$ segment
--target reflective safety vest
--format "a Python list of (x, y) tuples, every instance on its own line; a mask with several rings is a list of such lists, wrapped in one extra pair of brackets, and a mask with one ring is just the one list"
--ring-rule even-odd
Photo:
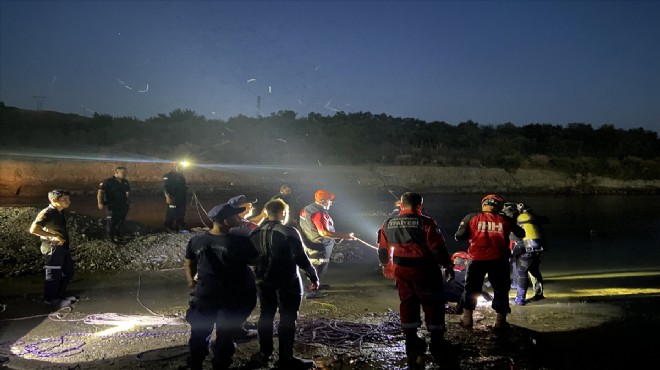
[[(330, 246), (330, 247), (334, 245), (334, 240), (330, 238), (325, 238), (321, 236), (316, 226), (312, 221), (313, 216), (318, 212), (328, 214), (327, 210), (323, 208), (315, 203), (312, 203), (303, 208), (300, 213), (299, 225), (303, 236), (306, 242), (310, 242), (313, 244), (321, 244)], [(331, 217), (329, 219), (328, 231), (333, 232), (335, 231)]]

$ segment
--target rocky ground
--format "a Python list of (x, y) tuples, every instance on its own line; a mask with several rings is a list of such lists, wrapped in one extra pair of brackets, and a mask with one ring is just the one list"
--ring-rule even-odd
[[(123, 226), (128, 241), (123, 244), (116, 244), (105, 238), (105, 219), (92, 217), (82, 214), (68, 212), (67, 223), (71, 240), (71, 252), (77, 271), (98, 270), (106, 271), (115, 270), (155, 270), (179, 267), (183, 265), (185, 246), (193, 233), (201, 230), (193, 229), (191, 233), (179, 234), (166, 233), (129, 220)], [(42, 260), (39, 251), (39, 238), (28, 233), (28, 229), (40, 210), (32, 207), (0, 207), (0, 234), (2, 246), (0, 250), (0, 276), (20, 276), (40, 272), (42, 268)], [(333, 256), (334, 261), (340, 263), (346, 258), (361, 259), (363, 251), (355, 244), (346, 242), (340, 244)]]

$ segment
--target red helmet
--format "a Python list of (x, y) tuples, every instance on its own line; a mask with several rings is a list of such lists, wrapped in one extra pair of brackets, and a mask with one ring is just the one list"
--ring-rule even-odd
[(459, 271), (463, 271), (470, 263), (472, 261), (472, 257), (468, 252), (464, 251), (460, 251), (455, 253), (451, 256), (451, 260), (454, 264), (454, 269)]
[(335, 196), (334, 194), (328, 191), (321, 189), (319, 189), (315, 192), (314, 197), (315, 201), (320, 202), (322, 202), (328, 200), (334, 200)]
[(482, 199), (481, 204), (484, 205), (488, 205), (500, 208), (502, 207), (504, 203), (504, 199), (501, 197), (497, 195), (493, 194), (489, 194)]

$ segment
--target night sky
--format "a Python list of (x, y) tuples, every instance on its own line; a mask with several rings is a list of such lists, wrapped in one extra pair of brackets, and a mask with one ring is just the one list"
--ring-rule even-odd
[(490, 2), (426, 1), (130, 1), (1, 1), (0, 98), (6, 105), (29, 109), (37, 108), (37, 96), (45, 96), (42, 109), (88, 115), (96, 113), (144, 119), (179, 108), (192, 110), (208, 118), (267, 115), (284, 109), (307, 115), (310, 111), (332, 116), (336, 112), (367, 112), (457, 124), (470, 119), (481, 124), (580, 123), (660, 130), (660, 2), (654, 1), (494, 1)]

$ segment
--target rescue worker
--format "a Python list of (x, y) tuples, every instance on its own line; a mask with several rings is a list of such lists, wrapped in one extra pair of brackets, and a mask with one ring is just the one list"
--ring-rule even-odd
[(507, 315), (510, 311), (508, 296), (510, 285), (509, 244), (509, 235), (511, 231), (518, 237), (524, 237), (524, 230), (504, 216), (499, 213), (502, 209), (504, 202), (503, 198), (494, 194), (488, 194), (481, 200), (481, 212), (471, 213), (465, 216), (461, 222), (455, 235), (456, 241), (465, 240), (469, 241), (468, 253), (472, 256), (472, 261), (467, 271), (465, 290), (462, 301), (463, 313), (460, 322), (461, 326), (468, 328), (473, 327), (473, 311), (476, 306), (478, 297), (481, 293), (485, 277), (487, 274), (493, 291), (492, 309), (498, 313), (493, 329), (504, 329), (508, 327), (506, 319)]
[(65, 210), (71, 206), (70, 192), (58, 189), (49, 192), (48, 197), (50, 205), (39, 212), (30, 227), (29, 232), (40, 237), (41, 243), (40, 249), (45, 263), (45, 274), (44, 299), (46, 303), (57, 309), (66, 307), (77, 301), (79, 297), (71, 296), (66, 296), (66, 289), (74, 274), (74, 264), (70, 252), (70, 242), (67, 228)]
[(191, 326), (191, 335), (189, 341), (190, 356), (187, 363), (192, 370), (201, 369), (209, 350), (207, 342), (215, 326), (218, 339), (210, 346), (213, 352), (213, 369), (229, 369), (235, 350), (235, 338), (240, 337), (243, 331), (242, 325), (256, 305), (256, 287), (253, 274), (248, 264), (254, 263), (258, 255), (257, 251), (247, 238), (229, 234), (229, 229), (240, 224), (239, 213), (244, 210), (225, 203), (215, 206), (207, 215), (213, 220), (213, 226), (208, 235), (201, 235), (195, 241), (194, 249), (198, 249), (197, 277), (186, 318)]
[(445, 268), (448, 280), (453, 279), (454, 275), (453, 265), (446, 247), (444, 238), (435, 221), (422, 213), (423, 199), (419, 193), (406, 192), (401, 197), (399, 214), (386, 220), (378, 232), (378, 255), (381, 266), (386, 266), (391, 262), (400, 300), (401, 327), (405, 335), (406, 352), (410, 366), (414, 366), (417, 357), (428, 349), (426, 341), (418, 336), (417, 331), (421, 325), (420, 304), (423, 309), (426, 325), (431, 337), (431, 352), (435, 360), (439, 361), (444, 340), (445, 322), (444, 276), (441, 266)]
[[(516, 297), (513, 304), (520, 305), (524, 305), (529, 302), (538, 301), (544, 299), (543, 288), (543, 277), (540, 271), (540, 265), (545, 249), (545, 245), (543, 231), (541, 225), (551, 222), (546, 216), (540, 216), (533, 213), (532, 209), (522, 202), (515, 205), (516, 209), (516, 223), (525, 230), (525, 235), (522, 240), (518, 239), (514, 240), (511, 252), (514, 264), (517, 279), (516, 286)], [(532, 284), (534, 295), (531, 299), (526, 300), (526, 295), (530, 284), (530, 279)]]
[[(328, 212), (335, 198), (335, 194), (319, 188), (314, 195), (314, 202), (303, 208), (300, 212), (299, 225), (306, 251), (313, 265), (315, 266), (319, 279), (322, 279), (327, 271), (334, 245), (336, 244), (335, 239), (340, 239), (355, 240), (354, 233), (339, 233), (335, 231), (334, 222)], [(324, 296), (318, 290), (307, 292), (306, 298), (318, 298)], [(328, 289), (330, 285), (320, 286), (320, 289)]]
[(121, 243), (125, 241), (121, 235), (120, 230), (126, 218), (129, 208), (129, 202), (130, 184), (126, 178), (127, 174), (127, 169), (121, 166), (116, 168), (113, 176), (99, 183), (99, 187), (97, 193), (97, 201), (99, 211), (106, 207), (106, 230), (108, 239), (115, 243)]
[[(454, 265), (454, 271), (455, 275), (453, 279), (445, 283), (444, 288), (444, 293), (446, 302), (452, 302), (457, 303), (455, 313), (459, 314), (462, 313), (462, 308), (461, 303), (465, 287), (467, 270), (473, 258), (465, 251), (459, 251), (451, 255), (451, 260)], [(482, 288), (481, 298), (482, 297), (484, 301), (492, 301), (492, 296), (488, 293), (487, 288), (489, 284), (485, 282)]]
[(303, 289), (299, 269), (304, 271), (311, 283), (309, 288), (313, 291), (318, 288), (319, 280), (316, 271), (304, 250), (300, 234), (295, 228), (284, 225), (288, 211), (288, 205), (280, 199), (268, 201), (265, 206), (267, 221), (250, 235), (250, 239), (259, 252), (259, 257), (256, 267), (256, 274), (260, 314), (258, 323), (259, 351), (251, 359), (260, 367), (267, 366), (273, 351), (273, 325), (275, 314), (279, 310), (280, 319), (278, 324), (279, 350), (279, 358), (275, 365), (278, 369), (308, 369), (314, 367), (314, 361), (298, 358), (293, 355), (296, 322), (302, 299)]
[(185, 176), (180, 172), (180, 163), (172, 163), (171, 171), (167, 173), (163, 176), (163, 182), (165, 201), (168, 207), (166, 213), (165, 226), (167, 231), (175, 233), (185, 229), (185, 218), (187, 198), (187, 188)]

